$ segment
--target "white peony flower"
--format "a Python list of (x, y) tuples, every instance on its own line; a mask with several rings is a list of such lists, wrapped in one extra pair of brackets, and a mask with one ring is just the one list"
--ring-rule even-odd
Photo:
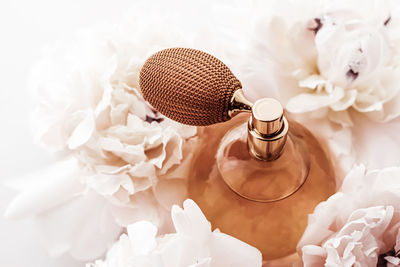
[[(265, 63), (253, 64), (248, 74), (253, 77), (260, 71), (259, 64), (270, 65), (265, 71), (272, 70), (270, 79), (277, 80), (272, 86), (276, 88), (277, 94), (285, 103), (288, 111), (295, 113), (318, 112), (320, 116), (327, 116), (332, 120), (345, 126), (352, 126), (352, 121), (348, 111), (355, 111), (363, 113), (376, 120), (385, 121), (398, 117), (400, 113), (399, 103), (400, 97), (399, 77), (400, 71), (400, 52), (399, 48), (400, 38), (399, 32), (400, 24), (400, 6), (398, 2), (390, 1), (328, 1), (310, 2), (302, 1), (296, 4), (302, 14), (293, 14), (282, 12), (266, 23), (262, 19), (258, 23), (256, 37), (254, 44), (255, 52), (263, 52), (267, 58), (262, 58), (259, 53), (257, 60)], [(266, 82), (263, 88), (253, 88), (261, 91), (272, 82)], [(258, 96), (263, 93), (252, 93)]]
[(231, 236), (221, 233), (217, 230), (211, 232), (211, 226), (200, 209), (192, 200), (188, 199), (183, 204), (184, 210), (177, 206), (173, 206), (171, 213), (172, 219), (177, 233), (157, 237), (157, 228), (151, 223), (147, 221), (141, 221), (128, 226), (127, 230), (127, 234), (123, 234), (118, 242), (109, 250), (105, 261), (99, 260), (92, 264), (87, 264), (87, 267), (165, 267), (173, 266), (176, 267), (195, 267), (250, 266), (262, 266), (262, 257), (260, 252), (255, 248)]
[(18, 218), (32, 216), (34, 221), (35, 228), (40, 233), (39, 239), (51, 256), (59, 256), (65, 253), (70, 253), (75, 259), (86, 260), (101, 257), (108, 245), (112, 244), (122, 231), (122, 227), (118, 225), (113, 217), (113, 211), (117, 208), (104, 197), (91, 190), (82, 182), (81, 177), (87, 175), (75, 158), (71, 157), (60, 160), (54, 164), (42, 170), (28, 174), (24, 179), (10, 181), (9, 185), (20, 191), (18, 195), (8, 206), (5, 214), (6, 218)]
[[(400, 119), (400, 100), (398, 75), (399, 49), (399, 2), (388, 0), (347, 1), (343, 0), (299, 1), (287, 0), (285, 1), (253, 1), (258, 4), (250, 19), (246, 35), (242, 33), (242, 37), (249, 40), (242, 57), (238, 59), (242, 62), (238, 76), (241, 80), (246, 94), (253, 101), (262, 97), (274, 97), (281, 101), (288, 112), (288, 116), (298, 121), (308, 128), (331, 154), (333, 162), (340, 171), (338, 176), (341, 180), (355, 162), (363, 162), (371, 169), (400, 165), (400, 153), (398, 132)], [(351, 75), (352, 71), (358, 71), (357, 77)], [(362, 48), (362, 53), (356, 48)]]
[[(34, 131), (38, 142), (56, 151), (57, 162), (45, 169), (46, 175), (41, 172), (31, 174), (28, 180), (15, 186), (20, 192), (7, 209), (7, 217), (14, 218), (33, 216), (42, 233), (41, 237), (52, 255), (57, 255), (68, 252), (75, 258), (88, 260), (99, 257), (120, 233), (122, 227), (141, 220), (148, 220), (157, 226), (160, 233), (171, 231), (170, 210), (173, 204), (181, 203), (186, 197), (186, 179), (188, 175), (192, 152), (196, 144), (196, 128), (179, 125), (156, 112), (142, 99), (138, 83), (139, 71), (146, 58), (157, 51), (169, 47), (192, 47), (214, 54), (229, 64), (236, 52), (228, 47), (240, 46), (235, 33), (231, 31), (230, 21), (225, 21), (225, 15), (230, 13), (241, 14), (241, 8), (227, 8), (227, 4), (205, 1), (196, 3), (171, 0), (173, 1), (135, 1), (125, 15), (125, 19), (116, 25), (102, 25), (98, 28), (82, 32), (73, 39), (61, 42), (48, 48), (44, 57), (33, 70), (30, 81), (36, 107), (32, 115)], [(192, 15), (193, 9), (206, 16), (204, 20)], [(58, 234), (60, 223), (66, 229), (65, 234)], [(65, 165), (64, 161), (74, 161), (73, 166)], [(70, 218), (67, 225), (62, 224), (65, 218)]]
[(73, 155), (88, 172), (82, 181), (98, 193), (109, 198), (122, 209), (142, 207), (142, 213), (134, 213), (127, 217), (125, 212), (114, 212), (119, 224), (126, 225), (140, 219), (150, 220), (159, 226), (163, 224), (164, 213), (160, 211), (159, 207), (165, 208), (168, 215), (171, 204), (181, 203), (186, 196), (186, 178), (189, 170), (188, 166), (195, 143), (196, 128), (179, 124), (161, 115), (145, 102), (140, 94), (138, 80), (140, 69), (146, 58), (153, 53), (166, 47), (183, 45), (190, 41), (181, 41), (180, 33), (172, 29), (164, 32), (159, 28), (149, 31), (155, 21), (144, 27), (145, 21), (134, 20), (108, 29), (103, 29), (98, 32), (86, 32), (76, 40), (51, 48), (48, 54), (33, 70), (30, 84), (38, 100), (38, 107), (33, 116), (38, 141), (56, 150)]
[(303, 236), (298, 245), (298, 249), (302, 256), (304, 266), (375, 266), (397, 266), (400, 262), (400, 179), (400, 168), (396, 167), (366, 172), (364, 166), (356, 166), (345, 179), (341, 191), (332, 196), (326, 201), (319, 204), (313, 214), (309, 216), (309, 223)]
[[(45, 56), (32, 71), (30, 83), (37, 109), (32, 113), (33, 125), (37, 141), (56, 151), (57, 162), (45, 170), (46, 175), (41, 172), (31, 174), (28, 180), (33, 181), (18, 184), (15, 188), (20, 192), (7, 209), (7, 217), (14, 218), (33, 216), (38, 225), (45, 245), (53, 256), (69, 252), (74, 258), (89, 260), (99, 257), (120, 234), (122, 227), (140, 220), (147, 220), (158, 226), (161, 233), (171, 231), (170, 214), (171, 206), (182, 202), (186, 197), (186, 179), (188, 175), (192, 152), (196, 144), (196, 128), (178, 124), (164, 117), (152, 109), (141, 97), (138, 83), (139, 71), (146, 58), (157, 51), (169, 47), (207, 47), (200, 33), (207, 33), (207, 42), (212, 40), (208, 25), (179, 14), (194, 7), (190, 4), (155, 1), (138, 1), (126, 15), (127, 19), (114, 26), (108, 25), (82, 32), (72, 40), (61, 42), (47, 49)], [(60, 156), (74, 162), (73, 167), (64, 164)], [(200, 10), (208, 10), (207, 2), (197, 6)], [(59, 234), (60, 223), (66, 230)], [(62, 223), (68, 217), (68, 226)], [(215, 23), (210, 19), (208, 23)]]

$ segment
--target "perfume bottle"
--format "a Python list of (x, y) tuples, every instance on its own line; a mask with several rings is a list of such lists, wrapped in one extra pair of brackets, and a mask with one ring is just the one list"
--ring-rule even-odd
[(264, 261), (277, 259), (293, 254), (307, 224), (307, 217), (318, 203), (325, 200), (334, 193), (336, 188), (334, 170), (327, 156), (316, 139), (306, 128), (292, 120), (286, 118), (283, 108), (277, 100), (269, 98), (259, 99), (253, 104), (245, 98), (239, 81), (223, 63), (211, 55), (194, 49), (174, 48), (160, 51), (148, 59), (141, 70), (140, 84), (143, 95), (156, 109), (166, 116), (184, 124), (203, 126), (200, 145), (195, 153), (189, 182), (189, 195), (200, 207), (214, 227), (256, 247), (262, 252)]

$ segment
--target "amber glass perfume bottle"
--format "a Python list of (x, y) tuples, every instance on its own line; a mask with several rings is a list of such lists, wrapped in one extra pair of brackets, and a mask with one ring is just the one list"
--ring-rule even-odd
[(246, 100), (241, 89), (241, 84), (224, 64), (214, 57), (198, 50), (178, 48), (160, 51), (148, 59), (142, 69), (140, 79), (141, 89), (146, 99), (159, 111), (168, 117), (180, 122), (193, 125), (210, 125), (202, 129), (201, 142), (194, 156), (192, 174), (189, 178), (189, 197), (196, 201), (214, 228), (218, 228), (223, 232), (231, 235), (258, 248), (266, 261), (288, 256), (296, 251), (296, 246), (304, 231), (307, 224), (307, 217), (318, 203), (325, 200), (334, 193), (336, 188), (333, 168), (319, 143), (311, 133), (301, 125), (285, 118), (283, 108), (279, 102), (270, 98), (259, 99), (253, 104)]
[(244, 114), (234, 118), (229, 122), (219, 125), (210, 126), (204, 129), (202, 145), (199, 149), (192, 169), (193, 175), (189, 181), (189, 196), (197, 202), (214, 227), (218, 227), (222, 232), (232, 235), (256, 247), (262, 252), (264, 260), (274, 259), (290, 255), (296, 251), (296, 246), (304, 231), (307, 224), (307, 216), (319, 202), (324, 201), (335, 192), (335, 182), (333, 169), (327, 157), (317, 141), (309, 131), (294, 121), (284, 122), (283, 127), (289, 126), (289, 129), (281, 129), (269, 137), (273, 141), (265, 146), (275, 147), (276, 138), (287, 139), (282, 141), (281, 150), (272, 150), (269, 159), (252, 152), (249, 126), (253, 117)]

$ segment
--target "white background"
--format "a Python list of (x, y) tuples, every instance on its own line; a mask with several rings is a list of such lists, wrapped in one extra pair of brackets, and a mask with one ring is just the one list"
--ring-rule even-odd
[(68, 255), (57, 259), (51, 259), (38, 241), (29, 220), (15, 221), (6, 220), (3, 215), (6, 207), (17, 192), (3, 186), (3, 182), (43, 166), (50, 161), (51, 157), (38, 147), (33, 144), (28, 123), (28, 105), (31, 101), (27, 96), (26, 82), (29, 70), (32, 65), (40, 56), (43, 47), (57, 40), (67, 38), (80, 29), (103, 23), (116, 23), (130, 5), (130, 0), (107, 1), (103, 0), (74, 0), (62, 1), (40, 0), (0, 0), (0, 172), (0, 267), (65, 267), (85, 266), (83, 264), (73, 261)]

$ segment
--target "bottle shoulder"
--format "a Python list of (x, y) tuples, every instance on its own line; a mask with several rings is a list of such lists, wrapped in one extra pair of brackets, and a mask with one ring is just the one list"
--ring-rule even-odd
[(271, 202), (280, 200), (288, 197), (296, 192), (303, 184), (307, 178), (310, 170), (310, 161), (308, 147), (304, 141), (289, 133), (285, 144), (278, 158), (271, 161), (265, 161), (257, 159), (250, 154), (246, 137), (246, 125), (240, 125), (234, 128), (225, 135), (219, 144), (215, 159), (218, 170), (222, 178), (230, 188), (233, 191), (239, 195), (250, 200), (261, 202)]

